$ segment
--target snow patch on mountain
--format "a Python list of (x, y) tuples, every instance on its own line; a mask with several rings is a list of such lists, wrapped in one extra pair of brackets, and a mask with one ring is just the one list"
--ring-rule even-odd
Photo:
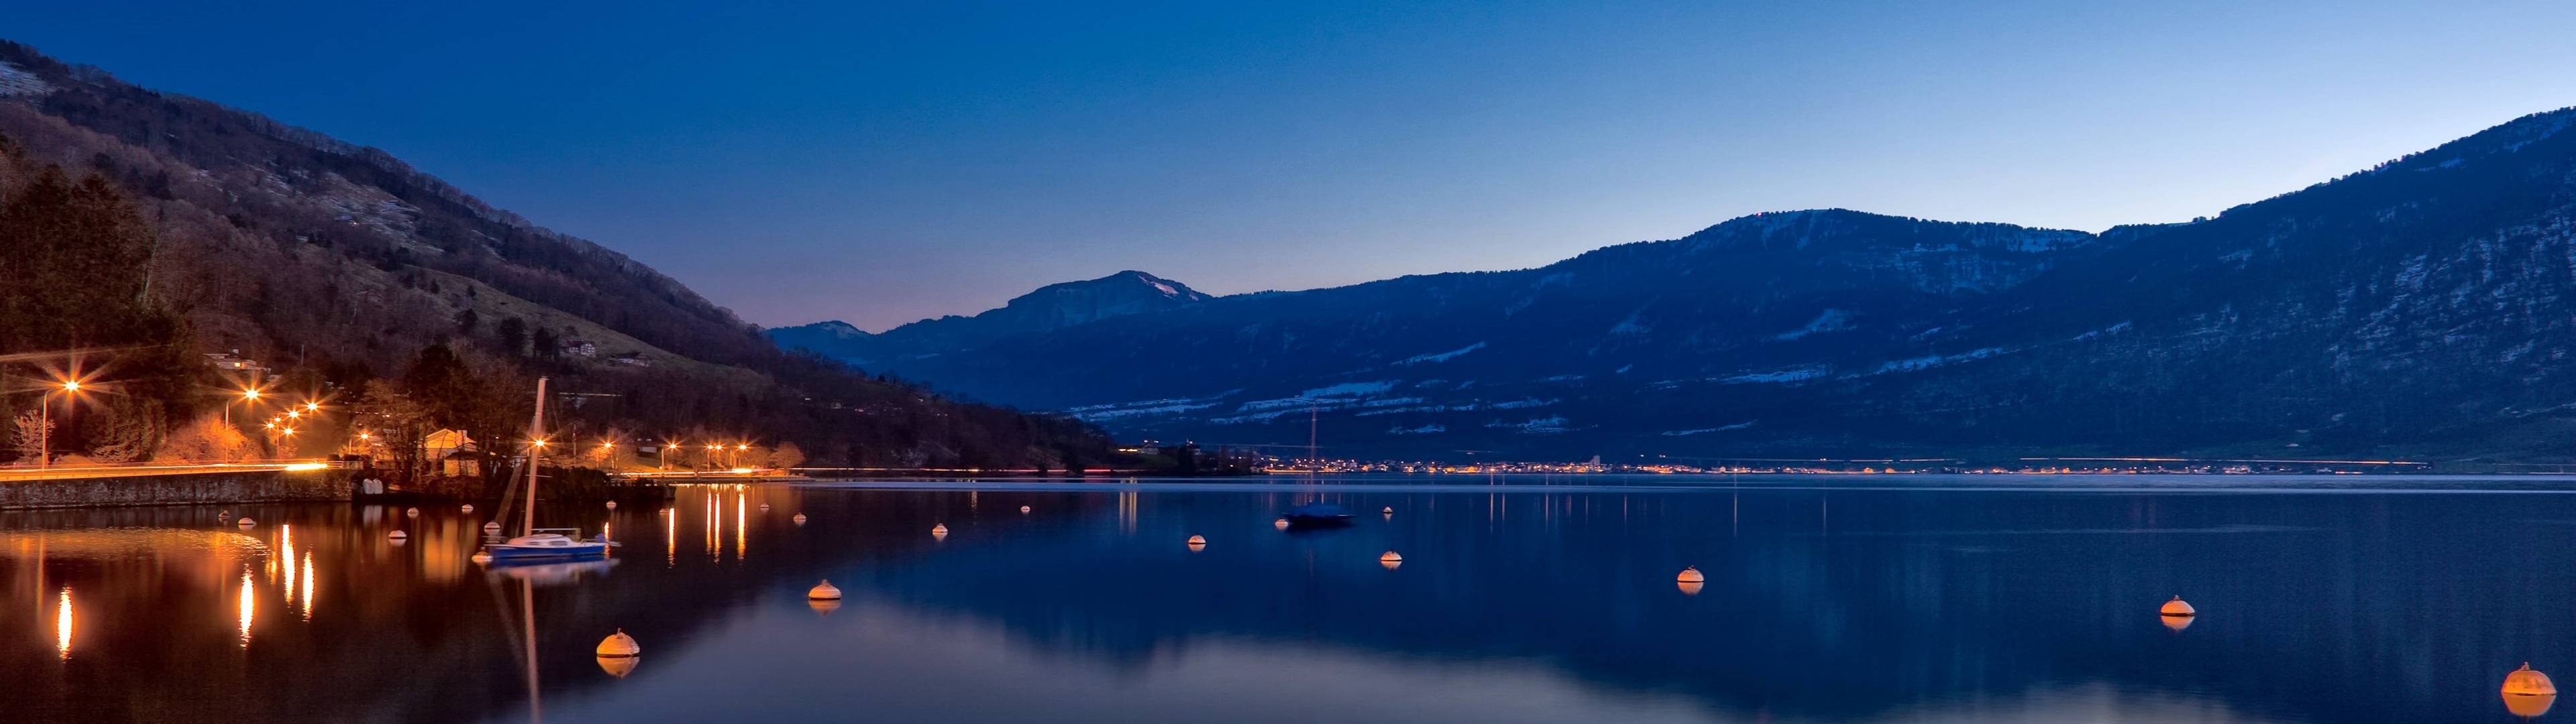
[(1764, 372), (1750, 373), (1715, 379), (1722, 384), (1743, 384), (1792, 383), (1824, 377), (1829, 372), (1826, 368), (1819, 366), (1807, 366)]
[(1784, 341), (1799, 339), (1815, 333), (1847, 330), (1853, 328), (1849, 313), (1839, 309), (1826, 308), (1816, 318), (1800, 329), (1775, 335), (1774, 339)]
[(1986, 358), (2005, 352), (2001, 347), (1988, 347), (1957, 354), (1927, 356), (1903, 359), (1886, 362), (1868, 375), (1882, 374), (1896, 372), (1913, 372), (1946, 365)]
[(1465, 347), (1441, 353), (1417, 355), (1394, 363), (1399, 366), (1406, 366), (1420, 364), (1445, 362), (1456, 357), (1484, 348), (1487, 343), (1480, 341)]
[(1733, 424), (1719, 427), (1672, 431), (1666, 431), (1659, 433), (1663, 436), (1679, 437), (1751, 428), (1755, 424), (1752, 420), (1746, 422)]
[(11, 64), (0, 62), (0, 97), (40, 96), (52, 92), (53, 88), (32, 73)]
[(1487, 423), (1484, 427), (1496, 429), (1506, 429), (1525, 434), (1556, 434), (1568, 431), (1568, 419), (1562, 416), (1552, 416), (1544, 418), (1533, 418), (1520, 422), (1509, 422), (1498, 420)]

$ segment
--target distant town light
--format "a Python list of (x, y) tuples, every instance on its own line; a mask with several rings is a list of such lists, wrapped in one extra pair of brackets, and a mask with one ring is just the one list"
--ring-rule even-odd
[(250, 389), (246, 388), (241, 392), (245, 400), (255, 400), (260, 396), (260, 392), (255, 389)]

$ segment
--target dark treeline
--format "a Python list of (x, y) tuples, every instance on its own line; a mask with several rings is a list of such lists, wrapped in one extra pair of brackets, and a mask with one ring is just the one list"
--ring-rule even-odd
[[(833, 466), (1102, 467), (1118, 460), (1102, 432), (1079, 422), (945, 400), (917, 387), (776, 349), (759, 330), (644, 265), (593, 244), (530, 225), (384, 155), (204, 101), (156, 93), (0, 41), (0, 59), (42, 78), (51, 92), (0, 102), (0, 134), (12, 139), (0, 176), (1, 211), (0, 352), (27, 354), (4, 365), (13, 444), (20, 412), (41, 413), (45, 401), (77, 407), (50, 435), (54, 454), (118, 460), (316, 456), (345, 452), (341, 437), (361, 431), (348, 416), (401, 397), (419, 404), (418, 426), (464, 431), (477, 441), (516, 441), (523, 436), (536, 376), (552, 377), (551, 427), (592, 440), (726, 440)], [(201, 353), (233, 353), (275, 373), (261, 405), (239, 404), (238, 392), (254, 375), (214, 368)], [(287, 399), (322, 401), (339, 411), (286, 436), (264, 425)], [(75, 401), (41, 396), (39, 384), (78, 364), (98, 385)], [(33, 452), (12, 444), (12, 460)]]

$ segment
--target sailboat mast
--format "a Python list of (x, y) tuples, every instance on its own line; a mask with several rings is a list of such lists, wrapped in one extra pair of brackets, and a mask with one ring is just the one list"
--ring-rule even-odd
[(536, 500), (536, 488), (540, 455), (544, 439), (544, 418), (547, 379), (541, 376), (537, 385), (535, 410), (529, 431), (528, 465), (528, 476), (526, 488), (526, 504), (523, 509), (522, 535), (533, 535), (533, 510)]

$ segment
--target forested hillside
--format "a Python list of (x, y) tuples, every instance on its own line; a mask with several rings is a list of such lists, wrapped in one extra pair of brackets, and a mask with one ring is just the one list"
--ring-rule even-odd
[[(600, 439), (726, 440), (797, 449), (805, 460), (839, 464), (1031, 466), (1098, 465), (1110, 456), (1105, 437), (1081, 422), (949, 401), (818, 358), (782, 352), (758, 329), (651, 268), (596, 244), (550, 231), (484, 203), (385, 154), (204, 100), (158, 93), (0, 41), (0, 135), (8, 138), (0, 168), (0, 282), (0, 354), (8, 354), (12, 413), (39, 408), (38, 381), (77, 371), (96, 383), (56, 425), (54, 453), (113, 460), (256, 454), (315, 455), (333, 452), (348, 415), (396, 396), (424, 406), (421, 426), (462, 428), (478, 439), (510, 440), (524, 427), (535, 376), (553, 377), (554, 413), (567, 431)], [(345, 415), (301, 439), (264, 440), (249, 420), (235, 421), (248, 440), (211, 439), (247, 376), (209, 363), (208, 353), (229, 353), (274, 370), (276, 395), (329, 401)]]

